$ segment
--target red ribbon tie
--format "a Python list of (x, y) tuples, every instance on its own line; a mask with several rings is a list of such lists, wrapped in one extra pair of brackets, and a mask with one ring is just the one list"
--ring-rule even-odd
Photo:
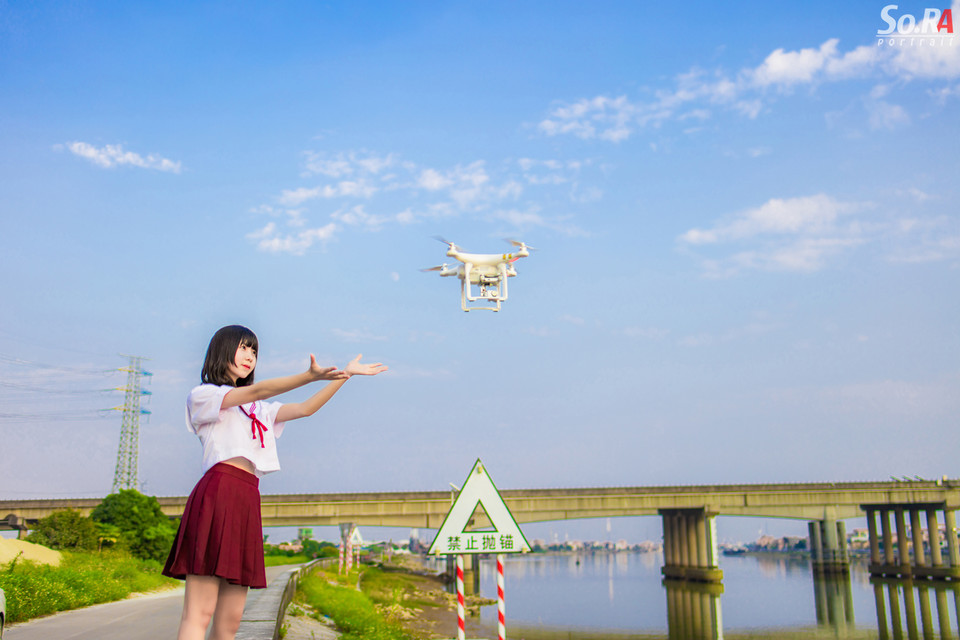
[(261, 443), (261, 448), (265, 448), (263, 432), (269, 431), (268, 430), (267, 426), (259, 420), (255, 414), (256, 403), (254, 401), (249, 412), (240, 407), (241, 411), (251, 419), (251, 427), (252, 439), (256, 440), (259, 435), (260, 445)]

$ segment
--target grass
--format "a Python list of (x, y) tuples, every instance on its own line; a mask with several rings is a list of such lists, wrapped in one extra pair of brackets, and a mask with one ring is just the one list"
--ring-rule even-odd
[(14, 561), (0, 566), (0, 586), (6, 594), (7, 622), (19, 622), (62, 611), (123, 599), (130, 594), (180, 584), (180, 582), (161, 575), (162, 564), (154, 561), (141, 560), (120, 552), (89, 553), (63, 552), (63, 558), (59, 567), (40, 565), (27, 561)]
[(385, 572), (374, 568), (370, 568), (363, 573), (362, 586), (363, 590), (371, 599), (374, 603), (386, 606), (401, 604), (407, 607), (431, 606), (435, 604), (428, 599), (419, 598), (420, 591), (418, 583), (422, 578), (418, 576), (403, 572)]
[(291, 556), (281, 555), (269, 555), (265, 556), (265, 566), (267, 567), (291, 564), (300, 564), (310, 562), (313, 558), (303, 554)]
[[(332, 619), (342, 633), (341, 640), (410, 640), (411, 636), (405, 633), (398, 624), (387, 621), (378, 610), (374, 601), (367, 595), (354, 587), (360, 577), (355, 570), (345, 577), (331, 572), (318, 571), (301, 580), (298, 588), (299, 596), (318, 612)], [(367, 574), (373, 569), (363, 568), (365, 582)]]

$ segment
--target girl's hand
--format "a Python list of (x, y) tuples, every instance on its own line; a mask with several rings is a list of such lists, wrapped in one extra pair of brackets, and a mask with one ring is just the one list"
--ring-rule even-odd
[(381, 363), (364, 364), (360, 362), (362, 354), (360, 354), (355, 358), (345, 367), (344, 371), (347, 375), (347, 377), (354, 375), (375, 375), (387, 370), (389, 368)]
[(350, 374), (345, 371), (338, 370), (335, 366), (327, 367), (321, 367), (317, 362), (314, 355), (310, 354), (310, 365), (308, 372), (314, 380), (338, 380), (350, 378)]

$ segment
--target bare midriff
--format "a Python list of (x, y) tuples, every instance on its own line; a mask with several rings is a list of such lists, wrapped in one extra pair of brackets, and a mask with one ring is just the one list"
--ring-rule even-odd
[(255, 468), (253, 463), (245, 457), (234, 457), (221, 462), (241, 469), (251, 474), (255, 474)]

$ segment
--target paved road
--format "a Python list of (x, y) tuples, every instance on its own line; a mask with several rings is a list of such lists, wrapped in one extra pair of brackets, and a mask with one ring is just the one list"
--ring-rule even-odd
[[(4, 631), (4, 640), (170, 640), (176, 638), (182, 606), (183, 587), (159, 593), (62, 613), (11, 626)], [(291, 566), (266, 568), (268, 584), (277, 576), (289, 570)]]

